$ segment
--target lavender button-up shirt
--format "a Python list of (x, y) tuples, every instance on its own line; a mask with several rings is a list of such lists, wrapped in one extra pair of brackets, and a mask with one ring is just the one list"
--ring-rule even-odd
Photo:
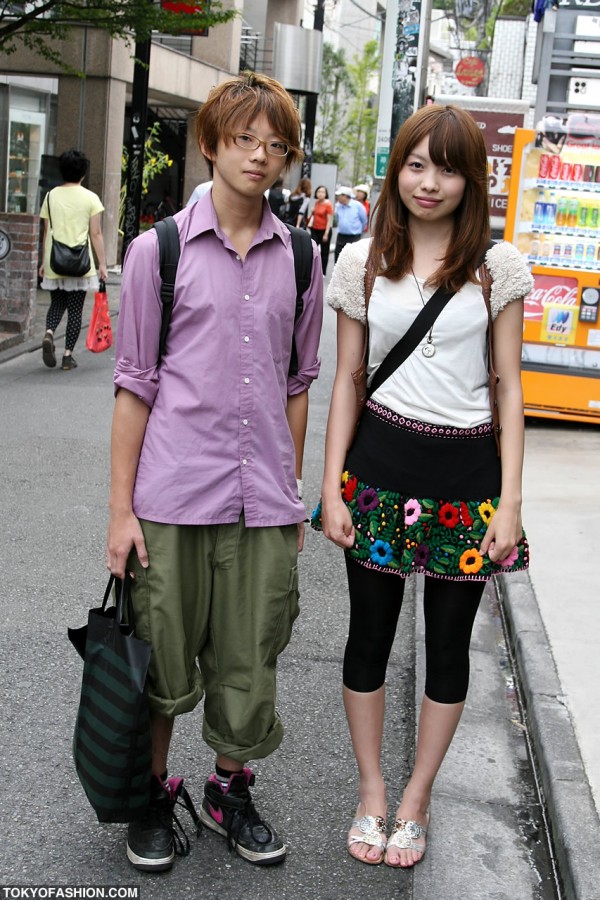
[[(319, 372), (318, 346), (322, 321), (322, 272), (317, 249), (313, 243), (312, 283), (305, 293), (303, 313), (294, 326), (296, 293), (291, 235), (263, 201), (263, 220), (243, 261), (218, 225), (210, 193), (196, 203), (176, 215), (181, 249), (166, 353), (158, 369), (157, 362), (162, 308), (156, 232), (150, 230), (131, 243), (124, 266), (116, 349), (115, 386), (133, 393), (151, 408), (139, 461), (133, 498), (134, 512), (140, 518), (169, 524), (220, 524), (237, 522), (243, 509), (248, 527), (287, 525), (304, 520), (305, 510), (297, 496), (294, 447), (286, 416), (287, 396), (306, 391)], [(298, 375), (288, 375), (293, 333), (298, 353)]]

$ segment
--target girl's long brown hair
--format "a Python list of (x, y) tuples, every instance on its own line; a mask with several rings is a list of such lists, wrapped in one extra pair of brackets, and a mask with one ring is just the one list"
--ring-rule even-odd
[(476, 270), (490, 236), (487, 157), (484, 141), (476, 122), (470, 114), (455, 106), (430, 105), (418, 110), (401, 127), (395, 140), (372, 226), (373, 249), (383, 261), (379, 273), (391, 279), (399, 279), (412, 269), (413, 247), (408, 227), (408, 212), (399, 195), (398, 176), (410, 153), (424, 138), (429, 137), (429, 155), (436, 166), (451, 166), (462, 174), (466, 181), (464, 195), (454, 214), (454, 225), (446, 254), (439, 267), (429, 279), (429, 283), (457, 292), (467, 281), (476, 281)]

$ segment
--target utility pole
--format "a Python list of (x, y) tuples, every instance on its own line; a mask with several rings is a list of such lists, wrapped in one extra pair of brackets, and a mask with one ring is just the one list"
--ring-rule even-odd
[(141, 208), (142, 182), (147, 121), (149, 70), (151, 42), (150, 35), (145, 41), (136, 41), (132, 95), (131, 120), (129, 139), (127, 143), (128, 151), (125, 208), (121, 262), (123, 263), (128, 246), (138, 234)]
[[(311, 174), (313, 158), (313, 149), (317, 107), (318, 94), (314, 93), (306, 94), (305, 115), (304, 156), (301, 173), (303, 177), (310, 178)], [(322, 32), (324, 24), (324, 10), (325, 0), (317, 0), (315, 9), (313, 30)]]

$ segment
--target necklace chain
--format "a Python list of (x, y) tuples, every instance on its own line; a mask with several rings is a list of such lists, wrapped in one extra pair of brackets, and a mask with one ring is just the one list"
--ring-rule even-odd
[[(435, 347), (432, 336), (433, 324), (429, 331), (425, 345), (422, 348), (422, 354), (427, 358), (431, 358), (435, 353)], [(412, 267), (411, 268), (411, 272), (420, 297), (424, 309), (425, 307), (425, 300), (416, 276)]]

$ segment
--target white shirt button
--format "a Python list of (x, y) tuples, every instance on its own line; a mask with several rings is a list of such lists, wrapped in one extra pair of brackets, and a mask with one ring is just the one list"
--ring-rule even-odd
[(243, 425), (246, 426), (248, 425), (248, 419), (243, 419), (242, 422)]
[(248, 384), (250, 383), (250, 379), (247, 377), (245, 378), (244, 379), (244, 384)]
[(248, 343), (250, 340), (249, 336), (244, 336), (244, 342)]
[(245, 459), (242, 459), (242, 463), (243, 465), (247, 465), (247, 459), (243, 458)]
[(244, 294), (244, 300), (248, 301), (249, 299), (250, 301), (250, 296), (246, 294), (245, 296)]
[(240, 260), (240, 257), (237, 253), (236, 256), (236, 260)]

